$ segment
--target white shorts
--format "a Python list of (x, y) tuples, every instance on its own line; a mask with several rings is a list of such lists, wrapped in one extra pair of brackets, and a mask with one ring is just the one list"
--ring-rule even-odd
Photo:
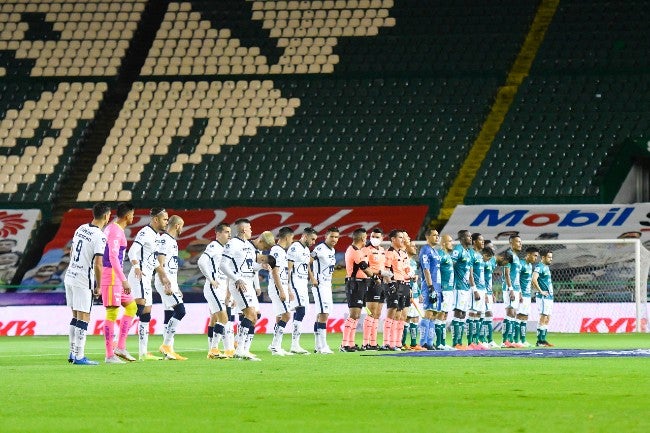
[(234, 281), (229, 280), (228, 289), (235, 305), (235, 310), (242, 312), (244, 309), (249, 308), (259, 309), (259, 304), (254, 287), (254, 283), (252, 279), (245, 279), (246, 289), (242, 290), (237, 289)]
[(471, 295), (470, 290), (458, 290), (454, 289), (453, 294), (454, 292), (454, 305), (453, 309), (465, 312), (467, 312), (469, 307), (470, 297)]
[(485, 300), (487, 291), (483, 289), (475, 289), (480, 295), (480, 299), (476, 301), (474, 293), (470, 293), (470, 299), (469, 310), (475, 312), (480, 313), (485, 311), (485, 306), (486, 302)]
[(552, 314), (553, 306), (553, 302), (555, 302), (551, 299), (543, 299), (537, 298), (536, 301), (538, 310), (540, 315), (544, 315), (549, 316)]
[(204, 296), (208, 304), (208, 308), (211, 315), (222, 311), (226, 311), (226, 306), (225, 302), (227, 290), (227, 281), (218, 281), (219, 285), (215, 290), (209, 282), (205, 283), (203, 291)]
[(296, 284), (290, 283), (292, 292), (293, 291), (295, 298), (290, 304), (291, 309), (293, 310), (297, 307), (306, 307), (309, 303), (309, 296), (307, 284), (307, 280), (297, 280)]
[[(519, 300), (521, 292), (512, 290), (504, 290), (503, 293), (503, 297), (504, 307), (507, 308), (513, 308), (513, 309), (517, 310), (519, 306)], [(510, 293), (514, 293), (514, 300), (511, 300), (510, 295)]]
[(333, 306), (333, 301), (331, 283), (320, 282), (319, 286), (312, 286), (312, 293), (317, 314), (331, 314)]
[(128, 275), (127, 279), (132, 291), (132, 294), (135, 299), (145, 299), (145, 306), (151, 306), (153, 302), (152, 295), (152, 280), (151, 276), (142, 275), (142, 279), (140, 280), (137, 279), (133, 270), (131, 270)]
[(528, 316), (530, 314), (531, 304), (531, 297), (523, 296), (523, 300), (520, 302), (517, 310), (517, 314), (524, 315)]
[(288, 300), (284, 301), (281, 300), (276, 288), (269, 288), (268, 294), (272, 304), (273, 310), (275, 316), (279, 316), (290, 311), (290, 304)]
[(172, 282), (172, 294), (170, 295), (165, 294), (162, 284), (156, 284), (156, 289), (160, 295), (165, 310), (170, 310), (178, 304), (183, 303), (183, 296), (181, 291), (177, 284)]
[(72, 310), (86, 313), (90, 313), (93, 301), (93, 291), (86, 285), (80, 285), (72, 283), (65, 283), (66, 299), (66, 303)]
[(453, 289), (448, 291), (441, 291), (442, 295), (443, 299), (442, 298), (441, 312), (448, 313), (452, 312), (454, 308), (454, 293)]
[(413, 299), (412, 297), (412, 302), (408, 308), (407, 311), (407, 317), (410, 318), (419, 318), (420, 314), (418, 310), (422, 311), (422, 309), (421, 305), (418, 300), (418, 298), (414, 297)]
[(486, 292), (486, 296), (485, 307), (484, 312), (492, 312), (493, 310), (494, 297), (493, 294), (487, 294)]

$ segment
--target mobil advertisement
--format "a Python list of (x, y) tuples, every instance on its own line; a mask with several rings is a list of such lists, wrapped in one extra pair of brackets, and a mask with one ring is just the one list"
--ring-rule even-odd
[(562, 205), (494, 205), (458, 206), (455, 210), (444, 230), (452, 234), (462, 229), (483, 233), (486, 238), (507, 240), (511, 234), (517, 234), (526, 240), (541, 239), (595, 239), (640, 238), (647, 248), (650, 247), (650, 203), (634, 203), (636, 204)]

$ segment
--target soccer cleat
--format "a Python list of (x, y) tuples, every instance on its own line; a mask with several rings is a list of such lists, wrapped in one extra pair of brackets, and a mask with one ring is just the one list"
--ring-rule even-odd
[(544, 342), (546, 347), (554, 347), (554, 345), (545, 340)]
[(516, 342), (518, 343), (512, 343), (513, 345), (513, 347), (517, 348), (521, 348), (525, 347), (522, 343)]
[(489, 347), (492, 348), (500, 348), (501, 346), (497, 343), (493, 341), (492, 341), (488, 343)]
[(136, 359), (125, 349), (119, 349), (119, 348), (114, 350), (115, 355), (121, 358), (126, 361), (131, 362), (136, 361)]
[(527, 341), (520, 344), (523, 346), (521, 347), (528, 348), (533, 346), (528, 342)]
[(162, 360), (163, 358), (159, 356), (153, 355), (152, 353), (148, 352), (145, 354), (140, 354), (139, 356), (139, 360), (141, 361), (145, 361)]
[(172, 346), (162, 345), (159, 348), (159, 352), (163, 354), (163, 355), (167, 355), (169, 353), (173, 352), (173, 351), (171, 347)]
[(428, 350), (419, 345), (414, 345), (416, 346), (412, 346), (411, 349), (413, 351), (424, 351)]
[(225, 358), (228, 359), (234, 358), (235, 352), (235, 350), (225, 350), (224, 353)]
[(402, 350), (406, 351), (411, 350), (411, 346), (407, 345), (403, 345), (402, 348)]
[(287, 352), (284, 349), (280, 348), (271, 348), (271, 354), (274, 356), (287, 356)]
[(309, 355), (309, 352), (301, 347), (299, 346), (292, 346), (290, 350), (291, 353), (305, 355)]
[(70, 352), (69, 355), (68, 359), (68, 363), (73, 363), (74, 361), (74, 356), (72, 352)]
[(504, 348), (516, 348), (516, 347), (513, 342), (508, 341), (506, 341), (502, 343), (501, 347)]
[(469, 347), (461, 344), (458, 344), (452, 347), (456, 350), (464, 351), (469, 350)]
[(489, 344), (486, 342), (481, 342), (477, 344), (484, 350), (489, 350), (491, 348)]
[(339, 349), (340, 352), (354, 352), (356, 351), (354, 347), (348, 346), (340, 346)]
[(86, 357), (79, 359), (75, 359), (73, 362), (74, 365), (98, 365), (99, 363), (95, 361), (90, 360)]
[(188, 358), (176, 353), (177, 352), (172, 351), (170, 352), (165, 354), (164, 360), (174, 360), (183, 361), (188, 359)]
[(379, 350), (379, 346), (378, 345), (374, 345), (366, 344), (368, 345), (364, 345), (361, 347), (366, 349), (364, 350), (370, 351), (374, 351)]
[(207, 359), (224, 359), (225, 357), (226, 356), (222, 353), (221, 353), (219, 349), (215, 348), (211, 349), (210, 349), (207, 355)]
[(328, 347), (323, 347), (325, 348), (321, 348), (317, 353), (322, 354), (333, 354), (334, 352)]
[(110, 364), (124, 364), (127, 363), (118, 357), (119, 356), (114, 355), (113, 356), (105, 358), (105, 363)]
[(394, 348), (386, 344), (387, 345), (380, 346), (378, 349), (378, 351), (394, 351)]
[(261, 361), (261, 359), (254, 354), (249, 352), (245, 354), (244, 354), (241, 359), (247, 360), (250, 361)]
[(362, 347), (361, 347), (357, 344), (356, 344), (352, 347), (356, 350), (354, 351), (365, 351), (366, 349)]

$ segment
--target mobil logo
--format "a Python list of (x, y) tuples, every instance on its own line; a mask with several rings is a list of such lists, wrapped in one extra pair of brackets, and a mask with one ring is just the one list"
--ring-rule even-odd
[(622, 226), (634, 211), (634, 207), (613, 207), (603, 211), (594, 210), (572, 209), (563, 212), (535, 212), (525, 208), (521, 209), (508, 210), (487, 208), (482, 210), (469, 226), (476, 227), (481, 226), (492, 227), (511, 227), (522, 225), (533, 227), (553, 226), (562, 227), (581, 227), (593, 225), (602, 227), (607, 226)]

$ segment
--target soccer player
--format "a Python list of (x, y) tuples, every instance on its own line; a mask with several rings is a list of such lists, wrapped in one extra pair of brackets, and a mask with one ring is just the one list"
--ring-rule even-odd
[(225, 246), (220, 267), (221, 271), (228, 277), (228, 289), (235, 302), (235, 307), (241, 311), (243, 316), (238, 328), (237, 337), (237, 346), (234, 357), (241, 359), (255, 361), (261, 360), (249, 351), (254, 335), (254, 330), (257, 319), (256, 303), (257, 297), (254, 284), (255, 272), (254, 264), (257, 258), (255, 246), (249, 241), (252, 235), (251, 222), (247, 219), (242, 218), (235, 221), (234, 226), (235, 236)]
[(364, 248), (367, 237), (366, 230), (359, 228), (352, 232), (352, 243), (345, 252), (346, 276), (346, 294), (349, 313), (344, 325), (343, 336), (342, 343), (339, 350), (342, 352), (354, 352), (361, 349), (355, 342), (355, 335), (358, 322), (361, 314), (361, 310), (364, 306), (369, 280), (373, 275), (371, 270), (369, 270), (367, 253)]
[[(231, 229), (228, 224), (223, 222), (216, 225), (215, 230), (215, 240), (209, 243), (197, 263), (200, 270), (205, 277), (203, 293), (208, 305), (210, 320), (208, 327), (209, 350), (207, 355), (208, 359), (218, 359), (232, 357), (234, 353), (226, 353), (226, 347), (230, 347), (230, 342), (223, 339), (231, 338), (230, 334), (226, 336), (225, 329), (228, 319), (226, 304), (227, 300), (227, 278), (219, 268), (221, 261), (224, 247), (231, 237)], [(224, 340), (224, 353), (220, 352), (219, 343)]]
[(454, 248), (452, 235), (444, 234), (441, 238), (441, 247), (439, 251), (440, 263), (441, 290), (438, 294), (436, 307), (437, 311), (434, 321), (434, 328), (436, 336), (435, 348), (438, 350), (453, 350), (453, 348), (446, 343), (446, 325), (448, 313), (453, 311), (454, 301), (454, 268), (451, 254)]
[(541, 257), (540, 263), (536, 267), (533, 272), (532, 281), (532, 286), (537, 294), (537, 303), (540, 316), (537, 329), (537, 339), (536, 346), (541, 346), (552, 347), (553, 345), (547, 341), (547, 330), (553, 306), (553, 286), (551, 276), (550, 268), (553, 258), (553, 253), (547, 249), (542, 249), (539, 253)]
[[(402, 335), (401, 343), (403, 348), (407, 350), (420, 351), (427, 350), (418, 344), (417, 337), (419, 322), (422, 314), (420, 301), (421, 297), (420, 285), (416, 271), (418, 262), (416, 258), (418, 255), (416, 244), (412, 243), (406, 231), (403, 231), (405, 248), (408, 258), (408, 266), (409, 272), (406, 282), (409, 287), (408, 299), (406, 307), (402, 310), (400, 318), (405, 324)], [(406, 344), (408, 336), (410, 336), (410, 344)]]
[(407, 237), (405, 232), (400, 229), (394, 229), (389, 233), (389, 237), (391, 244), (386, 254), (387, 266), (393, 274), (386, 298), (387, 308), (387, 318), (384, 324), (384, 346), (380, 349), (387, 350), (400, 350), (400, 341), (404, 330), (406, 315), (405, 309), (410, 306), (411, 296), (410, 284), (409, 283), (411, 270), (409, 264), (409, 256), (406, 249), (407, 245), (405, 241)]
[(364, 248), (368, 261), (368, 268), (374, 277), (369, 281), (365, 297), (367, 315), (363, 324), (363, 341), (362, 349), (369, 350), (378, 350), (377, 337), (378, 326), (383, 306), (387, 284), (392, 276), (392, 272), (386, 269), (386, 250), (381, 246), (384, 236), (382, 228), (374, 228), (370, 234), (369, 242)]
[(327, 229), (324, 241), (315, 246), (311, 254), (313, 259), (312, 266), (312, 271), (318, 283), (312, 286), (312, 293), (317, 313), (316, 320), (314, 324), (315, 344), (315, 353), (326, 354), (332, 354), (333, 352), (328, 345), (326, 340), (327, 324), (328, 318), (333, 306), (332, 289), (332, 276), (336, 262), (335, 251), (334, 247), (338, 242), (340, 234), (338, 227), (331, 227)]
[(532, 246), (525, 249), (525, 258), (521, 265), (520, 277), (521, 301), (518, 308), (516, 318), (514, 343), (521, 347), (530, 347), (531, 345), (526, 340), (527, 321), (530, 313), (531, 301), (531, 284), (533, 271), (533, 267), (536, 263), (539, 257), (539, 250)]
[(315, 243), (317, 236), (316, 232), (311, 226), (304, 229), (300, 239), (292, 243), (287, 251), (289, 282), (295, 298), (291, 305), (294, 311), (293, 322), (292, 342), (290, 352), (297, 354), (302, 354), (306, 355), (310, 353), (300, 346), (301, 326), (306, 313), (306, 308), (309, 303), (308, 282), (317, 287), (318, 283), (314, 276), (311, 267), (311, 261), (312, 261), (310, 249)]
[(453, 333), (453, 347), (459, 350), (465, 350), (468, 348), (462, 345), (462, 341), (467, 312), (469, 307), (470, 296), (476, 289), (472, 269), (474, 257), (471, 251), (472, 240), (471, 233), (467, 230), (462, 230), (458, 232), (459, 245), (455, 246), (451, 255), (454, 269), (454, 317), (452, 321)]
[(290, 302), (294, 297), (293, 292), (289, 290), (287, 250), (293, 242), (294, 230), (290, 227), (282, 227), (278, 233), (278, 242), (270, 250), (270, 254), (275, 260), (279, 281), (273, 274), (269, 281), (268, 292), (276, 318), (273, 339), (269, 349), (273, 355), (284, 356), (293, 354), (282, 349), (282, 341), (286, 326), (290, 318)]
[(485, 245), (482, 251), (482, 256), (484, 264), (484, 275), (486, 292), (484, 312), (482, 316), (482, 324), (480, 332), (479, 341), (488, 345), (489, 348), (496, 348), (500, 346), (493, 341), (493, 305), (494, 301), (493, 292), (493, 273), (497, 265), (497, 261), (495, 257), (493, 248), (484, 244)]
[(159, 273), (159, 263), (155, 256), (156, 250), (156, 243), (160, 232), (167, 229), (169, 216), (164, 208), (152, 208), (150, 212), (151, 219), (150, 223), (139, 230), (128, 252), (128, 256), (132, 266), (128, 276), (128, 283), (132, 290), (137, 306), (137, 315), (140, 321), (138, 330), (139, 342), (139, 360), (144, 361), (162, 359), (148, 351), (149, 326), (151, 318), (152, 294), (152, 280), (154, 272)]
[(180, 216), (174, 215), (169, 218), (168, 229), (159, 236), (157, 244), (156, 253), (160, 270), (157, 274), (155, 280), (156, 289), (160, 294), (165, 310), (172, 311), (172, 315), (164, 329), (163, 342), (159, 349), (167, 360), (186, 360), (187, 358), (178, 354), (174, 350), (174, 338), (178, 325), (186, 313), (181, 291), (178, 285), (177, 278), (179, 263), (177, 240), (182, 233), (184, 222)]
[(472, 243), (472, 248), (470, 252), (472, 256), (472, 269), (475, 285), (475, 289), (470, 295), (468, 326), (468, 347), (473, 350), (482, 350), (490, 348), (486, 345), (479, 344), (479, 337), (481, 326), (481, 314), (483, 314), (485, 309), (485, 301), (486, 293), (484, 271), (485, 263), (482, 256), (482, 251), (484, 247), (484, 237), (479, 233), (474, 233), (471, 235)]
[(98, 362), (89, 360), (85, 355), (86, 336), (92, 304), (93, 296), (99, 296), (99, 285), (102, 274), (102, 259), (106, 246), (106, 238), (102, 230), (110, 220), (110, 207), (104, 202), (93, 205), (93, 220), (89, 223), (81, 225), (75, 232), (72, 240), (71, 259), (64, 280), (66, 295), (66, 303), (72, 310), (72, 319), (70, 323), (70, 349), (69, 362), (78, 365), (97, 365)]
[(510, 248), (507, 250), (511, 253), (513, 261), (507, 266), (504, 266), (504, 282), (505, 290), (503, 290), (503, 298), (506, 314), (504, 319), (503, 340), (501, 347), (516, 347), (514, 343), (514, 338), (516, 319), (516, 312), (521, 300), (521, 294), (519, 278), (521, 265), (519, 255), (522, 249), (522, 244), (521, 239), (518, 235), (514, 234), (509, 237)]
[(430, 350), (435, 348), (434, 344), (435, 328), (434, 322), (438, 307), (438, 296), (441, 291), (440, 256), (440, 251), (436, 248), (440, 239), (438, 231), (432, 228), (428, 228), (424, 234), (427, 244), (422, 247), (419, 254), (420, 278), (422, 288), (421, 293), (423, 301), (424, 315), (420, 322), (420, 346)]
[[(106, 309), (106, 318), (104, 322), (104, 332), (106, 352), (105, 363), (124, 363), (122, 359), (131, 362), (137, 360), (126, 350), (126, 341), (131, 324), (136, 313), (137, 307), (131, 292), (131, 288), (122, 269), (127, 243), (124, 229), (133, 222), (134, 212), (134, 206), (130, 203), (119, 203), (117, 207), (117, 220), (107, 225), (104, 231), (107, 242), (102, 260), (103, 265), (101, 285), (102, 301)], [(117, 348), (113, 347), (115, 325), (120, 305), (124, 307), (125, 311), (121, 320)]]

